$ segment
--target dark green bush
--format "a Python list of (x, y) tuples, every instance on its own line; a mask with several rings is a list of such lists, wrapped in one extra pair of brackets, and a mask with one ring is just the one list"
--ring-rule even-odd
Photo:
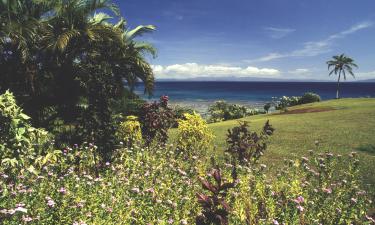
[(262, 113), (262, 111), (255, 109), (251, 109), (245, 106), (237, 104), (231, 104), (224, 101), (216, 101), (214, 104), (209, 107), (208, 111), (210, 116), (209, 118), (209, 122), (216, 122), (234, 119), (237, 119), (252, 115), (256, 115)]
[(317, 94), (310, 92), (306, 92), (308, 93), (304, 93), (304, 95), (300, 98), (299, 103), (300, 104), (304, 104), (316, 102), (320, 102), (321, 101), (321, 97)]

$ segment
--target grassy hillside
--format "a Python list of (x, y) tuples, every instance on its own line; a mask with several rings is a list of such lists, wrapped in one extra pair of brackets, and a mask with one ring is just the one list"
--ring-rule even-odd
[[(320, 103), (308, 104), (289, 108), (288, 112), (283, 114), (277, 113), (266, 115), (260, 115), (248, 117), (241, 120), (249, 121), (252, 129), (259, 130), (268, 119), (276, 130), (274, 135), (271, 137), (268, 150), (262, 160), (268, 165), (276, 168), (286, 159), (307, 155), (310, 149), (321, 152), (328, 151), (340, 154), (347, 154), (353, 151), (358, 151), (363, 159), (362, 164), (362, 169), (365, 183), (375, 184), (375, 148), (375, 98), (364, 98), (360, 99), (345, 99), (325, 101)], [(215, 144), (217, 147), (215, 154), (221, 155), (225, 146), (225, 140), (227, 129), (231, 128), (237, 125), (238, 121), (232, 120), (209, 125), (216, 135)], [(315, 141), (320, 141), (318, 150), (315, 145)]]

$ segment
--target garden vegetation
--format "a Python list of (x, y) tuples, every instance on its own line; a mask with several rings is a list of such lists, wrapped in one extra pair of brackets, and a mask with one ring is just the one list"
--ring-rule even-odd
[[(159, 101), (145, 102), (132, 93), (137, 82), (144, 82), (147, 95), (152, 93), (154, 82), (152, 68), (146, 59), (146, 55), (155, 56), (155, 49), (150, 44), (136, 41), (136, 37), (155, 30), (154, 26), (140, 26), (130, 30), (116, 5), (107, 0), (1, 0), (0, 5), (0, 133), (0, 224), (195, 224), (200, 225), (257, 224), (371, 224), (375, 222), (368, 211), (373, 204), (358, 177), (360, 163), (356, 152), (343, 156), (328, 152), (310, 151), (307, 157), (297, 158), (290, 157), (276, 174), (269, 173), (267, 166), (258, 162), (267, 151), (268, 143), (277, 129), (272, 126), (272, 120), (266, 122), (260, 131), (252, 130), (247, 122), (241, 122), (220, 138), (226, 140), (225, 153), (220, 157), (210, 154), (217, 149), (213, 143), (214, 135), (200, 115), (185, 109), (174, 109), (169, 106), (168, 96), (161, 96)], [(216, 121), (241, 118), (259, 112), (252, 112), (243, 106), (217, 102), (210, 108), (211, 120)], [(300, 98), (287, 102), (287, 106), (320, 101), (320, 97), (310, 92)], [(177, 127), (175, 139), (169, 137), (171, 127)]]

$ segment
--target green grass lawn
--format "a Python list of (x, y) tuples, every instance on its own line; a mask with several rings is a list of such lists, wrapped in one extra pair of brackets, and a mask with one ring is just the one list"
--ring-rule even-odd
[[(264, 124), (268, 119), (276, 130), (270, 141), (269, 147), (261, 161), (271, 167), (276, 168), (283, 163), (284, 159), (289, 159), (307, 155), (310, 149), (321, 152), (328, 151), (344, 155), (356, 150), (361, 156), (362, 160), (363, 181), (368, 184), (375, 184), (375, 98), (358, 98), (354, 99), (348, 99), (332, 100), (298, 106), (289, 108), (289, 112), (298, 111), (302, 109), (313, 111), (326, 110), (322, 112), (315, 112), (292, 114), (285, 114), (275, 113), (267, 115), (260, 115), (248, 117), (241, 120), (250, 122), (251, 129), (259, 131)], [(238, 121), (233, 120), (208, 125), (213, 130), (216, 137), (214, 142), (217, 147), (215, 152), (218, 156), (222, 155), (225, 145), (226, 134), (228, 129), (238, 125)], [(319, 148), (316, 150), (315, 141), (319, 141)]]

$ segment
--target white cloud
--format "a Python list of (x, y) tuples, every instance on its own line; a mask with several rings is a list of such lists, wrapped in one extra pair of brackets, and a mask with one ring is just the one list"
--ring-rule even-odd
[(296, 69), (294, 70), (288, 71), (289, 74), (296, 75), (306, 75), (311, 73), (312, 72), (308, 69), (304, 68), (298, 68), (300, 69)]
[(271, 53), (265, 56), (252, 60), (247, 60), (247, 62), (261, 62), (270, 61), (276, 59), (291, 57), (297, 57), (316, 56), (325, 53), (329, 52), (332, 50), (331, 48), (334, 43), (334, 40), (345, 38), (346, 36), (354, 33), (363, 29), (366, 29), (374, 24), (370, 22), (363, 22), (353, 26), (348, 29), (335, 34), (331, 35), (325, 39), (318, 41), (313, 41), (304, 43), (302, 49), (297, 49), (293, 51), (285, 53)]
[(249, 67), (237, 67), (225, 65), (205, 65), (194, 63), (186, 63), (184, 64), (177, 64), (166, 66), (157, 65), (153, 65), (152, 67), (157, 78), (166, 78), (181, 79), (201, 77), (213, 77), (211, 78), (220, 77), (230, 76), (237, 77), (277, 77), (280, 75), (280, 71), (276, 69), (268, 68), (260, 68), (248, 66)]
[(280, 28), (270, 27), (267, 27), (263, 28), (266, 32), (268, 36), (275, 39), (279, 39), (284, 37), (296, 31), (295, 29), (287, 28)]

